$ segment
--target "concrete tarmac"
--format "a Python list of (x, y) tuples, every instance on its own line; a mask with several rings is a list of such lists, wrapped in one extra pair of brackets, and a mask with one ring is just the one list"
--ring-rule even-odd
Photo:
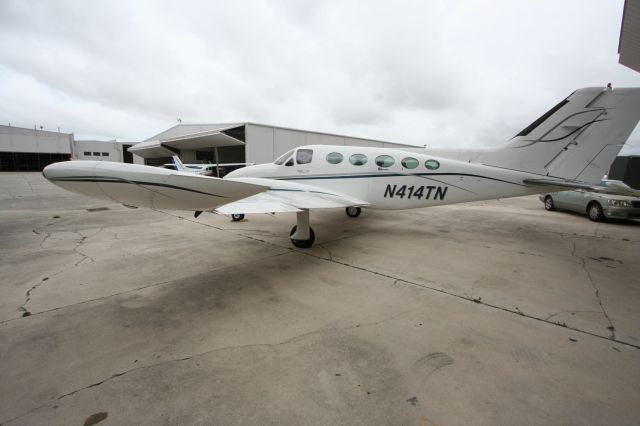
[(640, 222), (591, 223), (584, 215), (545, 211), (536, 196), (405, 211), (364, 211), (358, 219), (347, 218), (343, 210), (311, 211), (311, 221), (317, 240), (311, 250), (294, 249), (288, 238), (295, 214), (250, 215), (242, 223), (205, 212), (196, 220), (190, 212), (135, 210), (68, 193), (49, 184), (37, 173), (1, 173), (0, 184), (0, 425), (165, 424), (277, 425), (284, 424), (415, 425), (522, 424), (639, 424), (640, 412)]

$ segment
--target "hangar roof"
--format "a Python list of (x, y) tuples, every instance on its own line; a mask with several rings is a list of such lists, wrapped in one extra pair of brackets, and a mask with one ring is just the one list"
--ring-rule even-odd
[(234, 132), (235, 129), (244, 126), (244, 123), (230, 123), (226, 124), (196, 125), (178, 125), (130, 148), (129, 151), (144, 158), (170, 157), (174, 155), (181, 149), (186, 149), (193, 150), (224, 146), (231, 146), (244, 145), (244, 129), (240, 132)]
[(348, 136), (269, 125), (250, 122), (238, 122), (234, 123), (212, 124), (178, 124), (128, 149), (131, 152), (144, 158), (172, 157), (182, 149), (195, 150), (215, 147), (244, 145), (246, 141), (245, 136), (245, 125), (258, 126), (316, 134), (335, 136), (382, 144), (382, 146), (391, 145), (395, 147), (402, 147), (419, 148), (412, 145), (406, 145), (392, 142)]

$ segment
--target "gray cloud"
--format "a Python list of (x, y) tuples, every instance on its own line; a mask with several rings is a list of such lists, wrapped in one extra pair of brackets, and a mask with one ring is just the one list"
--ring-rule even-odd
[[(0, 91), (4, 98), (0, 106), (0, 121), (27, 126), (36, 123), (75, 131), (78, 136), (141, 140), (174, 124), (177, 117), (186, 122), (221, 122), (245, 120), (433, 146), (452, 147), (485, 146), (503, 142), (575, 88), (613, 82), (615, 86), (639, 86), (640, 75), (618, 64), (616, 54), (623, 1), (541, 1), (526, 5), (509, 1), (418, 2), (352, 1), (182, 1), (62, 1), (48, 2), (11, 0), (0, 2)], [(634, 134), (632, 144), (640, 145), (640, 138)]]

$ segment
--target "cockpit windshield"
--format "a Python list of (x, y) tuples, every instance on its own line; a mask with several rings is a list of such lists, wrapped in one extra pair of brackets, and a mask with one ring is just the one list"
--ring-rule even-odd
[(275, 164), (277, 165), (281, 165), (292, 155), (293, 151), (294, 150), (290, 150), (274, 161)]

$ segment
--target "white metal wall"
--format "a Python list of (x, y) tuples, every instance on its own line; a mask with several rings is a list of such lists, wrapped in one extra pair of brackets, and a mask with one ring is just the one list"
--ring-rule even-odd
[(73, 138), (72, 134), (30, 129), (2, 125), (0, 128), (0, 151), (5, 152), (45, 153), (56, 153), (71, 154), (71, 145)]
[(289, 150), (304, 145), (320, 144), (321, 145), (340, 145), (374, 147), (394, 147), (396, 148), (407, 147), (417, 148), (413, 146), (390, 143), (379, 141), (328, 134), (301, 130), (288, 129), (249, 123), (246, 126), (246, 161), (256, 164), (270, 162)]
[(74, 141), (74, 158), (81, 160), (90, 160), (105, 161), (122, 162), (122, 147), (118, 142), (112, 141), (79, 140), (78, 140)]
[(277, 157), (277, 151), (275, 148), (275, 130), (273, 127), (259, 126), (251, 124), (247, 124), (245, 130), (246, 134), (245, 157), (246, 162), (259, 164), (273, 161), (275, 152)]

